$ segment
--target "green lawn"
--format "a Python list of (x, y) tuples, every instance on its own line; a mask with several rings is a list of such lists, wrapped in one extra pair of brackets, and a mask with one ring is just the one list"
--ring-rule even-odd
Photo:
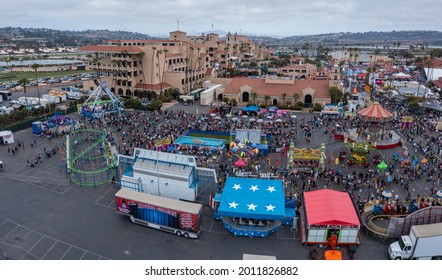
[[(35, 80), (35, 72), (12, 72), (8, 73), (0, 74), (0, 83), (12, 81), (19, 80), (23, 78), (27, 78), (29, 80)], [(43, 72), (38, 72), (37, 76), (39, 78), (38, 79), (46, 77), (59, 77), (72, 75), (86, 73), (90, 73), (94, 71), (77, 70), (73, 70), (71, 71), (65, 71)]]

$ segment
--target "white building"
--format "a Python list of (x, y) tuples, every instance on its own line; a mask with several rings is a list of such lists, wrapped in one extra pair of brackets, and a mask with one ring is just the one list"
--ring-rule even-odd
[(216, 182), (216, 175), (214, 169), (207, 169), (197, 168), (195, 157), (173, 153), (157, 152), (157, 151), (135, 148), (133, 157), (122, 155), (118, 155), (118, 164), (121, 175), (120, 180), (120, 187), (165, 197), (192, 201), (196, 200), (197, 195), (200, 188), (204, 187), (204, 180), (198, 180), (198, 174), (200, 170), (210, 173), (210, 177), (213, 177), (212, 181)]

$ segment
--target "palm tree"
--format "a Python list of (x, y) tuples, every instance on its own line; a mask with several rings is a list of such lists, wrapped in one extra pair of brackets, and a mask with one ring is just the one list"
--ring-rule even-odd
[(285, 92), (281, 94), (283, 101), (283, 105), (285, 105), (285, 99), (287, 96), (287, 92), (286, 94)]
[(253, 99), (253, 103), (256, 104), (256, 102), (255, 101), (258, 94), (256, 92), (252, 92), (251, 95)]
[(152, 53), (153, 51), (152, 55), (151, 68), (151, 93), (153, 90), (153, 74), (155, 53), (157, 49), (156, 47), (152, 47)]
[[(115, 80), (118, 80), (119, 75), (120, 77), (120, 73), (121, 61), (119, 60), (112, 60), (111, 62), (112, 64), (117, 66), (118, 68), (118, 70), (114, 71), (112, 71), (113, 80), (111, 88), (116, 86), (115, 84)], [(115, 74), (116, 72), (116, 76), (115, 78)]]
[[(160, 77), (159, 75), (160, 83), (160, 97), (162, 96), (162, 92), (161, 75), (161, 71), (159, 59), (160, 55), (164, 53), (163, 52), (162, 50), (158, 50), (156, 53), (157, 63), (157, 69), (159, 73)], [(164, 72), (164, 69), (163, 70)]]
[(265, 101), (265, 105), (267, 106), (268, 101), (272, 98), (268, 95), (266, 95), (263, 97)]
[(35, 71), (35, 77), (37, 86), (38, 102), (39, 106), (40, 104), (40, 95), (39, 91), (38, 78), (38, 74), (37, 76), (38, 71), (37, 71), (40, 66), (39, 64), (35, 63), (31, 66)]
[(300, 98), (300, 94), (296, 92), (292, 94), (294, 95), (292, 96), (294, 99), (295, 101), (295, 105)]
[(163, 70), (161, 74), (161, 81), (160, 79), (161, 90), (160, 95), (162, 91), (162, 86), (164, 79), (164, 75), (166, 60), (166, 56), (168, 52), (167, 48), (166, 50), (165, 48), (162, 52), (164, 53), (163, 69)]
[(26, 86), (28, 83), (29, 82), (27, 78), (23, 78), (19, 80), (19, 84), (23, 86), (24, 93), (25, 99), (26, 107), (28, 106), (27, 97)]

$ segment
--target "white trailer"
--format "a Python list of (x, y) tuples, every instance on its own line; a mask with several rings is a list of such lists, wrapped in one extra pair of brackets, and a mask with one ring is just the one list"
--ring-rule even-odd
[(437, 224), (421, 225), (415, 225), (411, 227), (410, 234), (402, 236), (399, 240), (390, 245), (388, 251), (390, 258), (395, 260), (410, 259), (428, 260), (435, 259), (442, 259), (442, 223), (435, 223)]

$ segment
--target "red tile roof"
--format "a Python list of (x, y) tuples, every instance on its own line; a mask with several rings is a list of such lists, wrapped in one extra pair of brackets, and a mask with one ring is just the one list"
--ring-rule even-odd
[(83, 46), (78, 49), (78, 51), (92, 52), (113, 53), (120, 53), (124, 51), (126, 51), (129, 53), (139, 53), (143, 51), (140, 48), (132, 46), (125, 46), (105, 45), (86, 45), (88, 46)]
[(433, 85), (441, 89), (442, 87), (442, 80), (436, 80), (432, 81)]
[(265, 79), (261, 78), (234, 78), (229, 85), (225, 88), (225, 94), (239, 94), (241, 86), (247, 85), (252, 88), (251, 92), (256, 92), (259, 96), (263, 96), (267, 95), (272, 96), (279, 96), (283, 93), (286, 93), (288, 97), (292, 96), (294, 92), (302, 94), (303, 90), (310, 87), (315, 91), (315, 98), (330, 98), (330, 95), (328, 91), (329, 87), (329, 83), (328, 80), (295, 80), (293, 84), (279, 84), (265, 83)]
[(205, 74), (206, 78), (208, 76), (211, 76), (213, 71), (213, 68), (207, 68)]
[(135, 85), (136, 90), (137, 89), (143, 89), (157, 91), (164, 90), (172, 87), (171, 85), (166, 83), (158, 84), (149, 84), (139, 83)]
[(433, 58), (432, 61), (432, 67), (435, 68), (442, 68), (442, 60), (438, 58)]

